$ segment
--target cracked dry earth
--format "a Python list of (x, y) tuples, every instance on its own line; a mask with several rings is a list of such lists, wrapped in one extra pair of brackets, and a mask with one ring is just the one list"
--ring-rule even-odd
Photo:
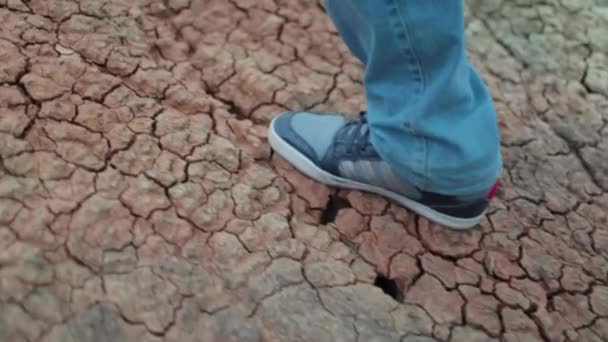
[(349, 54), (319, 5), (313, 0), (105, 0), (0, 0), (0, 341), (604, 341), (608, 340), (608, 3), (604, 0), (467, 0), (467, 30), (471, 60), (481, 70), (494, 95), (502, 130), (505, 173), (499, 197), (478, 229), (463, 233), (443, 229), (375, 196), (331, 189), (304, 178), (269, 150), (265, 127), (274, 114), (286, 108), (342, 109), (352, 115), (365, 108), (361, 85), (361, 66)]

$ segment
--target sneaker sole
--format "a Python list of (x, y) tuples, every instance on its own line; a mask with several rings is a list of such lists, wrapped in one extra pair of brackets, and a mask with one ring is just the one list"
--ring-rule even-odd
[(296, 169), (315, 180), (322, 183), (335, 187), (356, 190), (373, 193), (390, 199), (426, 218), (441, 225), (454, 229), (461, 230), (471, 229), (477, 226), (485, 215), (485, 212), (479, 216), (472, 218), (462, 218), (446, 215), (420, 203), (391, 191), (372, 185), (359, 182), (336, 176), (322, 169), (279, 136), (274, 129), (275, 119), (271, 123), (268, 135), (268, 139), (273, 150), (293, 165)]

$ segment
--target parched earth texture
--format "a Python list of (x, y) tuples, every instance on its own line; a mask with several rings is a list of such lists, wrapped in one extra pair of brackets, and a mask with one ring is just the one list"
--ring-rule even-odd
[(346, 49), (319, 3), (309, 0), (0, 0), (0, 340), (8, 341), (468, 341), (607, 341), (608, 333), (608, 1), (602, 0), (467, 0), (466, 17), (470, 60), (480, 69), (495, 98), (502, 132), (505, 172), (498, 198), (478, 229), (460, 233), (439, 227), (375, 196), (331, 189), (305, 178), (272, 153), (266, 139), (266, 125), (279, 110), (300, 108), (339, 109), (353, 115), (365, 108), (360, 65)]

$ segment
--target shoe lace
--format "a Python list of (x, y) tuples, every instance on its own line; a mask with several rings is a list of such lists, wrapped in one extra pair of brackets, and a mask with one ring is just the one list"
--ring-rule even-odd
[(368, 150), (371, 146), (369, 125), (367, 121), (367, 112), (360, 112), (360, 120), (354, 120), (349, 122), (341, 129), (342, 133), (342, 140), (347, 152), (350, 154), (359, 154)]

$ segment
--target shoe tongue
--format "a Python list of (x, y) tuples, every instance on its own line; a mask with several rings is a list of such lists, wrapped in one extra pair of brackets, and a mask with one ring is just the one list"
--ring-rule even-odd
[(293, 117), (292, 122), (291, 120), (292, 127), (298, 134), (303, 139), (313, 148), (319, 159), (322, 159), (333, 142), (336, 134), (344, 125), (347, 121), (344, 117), (335, 115), (321, 115), (309, 113), (299, 113)]

